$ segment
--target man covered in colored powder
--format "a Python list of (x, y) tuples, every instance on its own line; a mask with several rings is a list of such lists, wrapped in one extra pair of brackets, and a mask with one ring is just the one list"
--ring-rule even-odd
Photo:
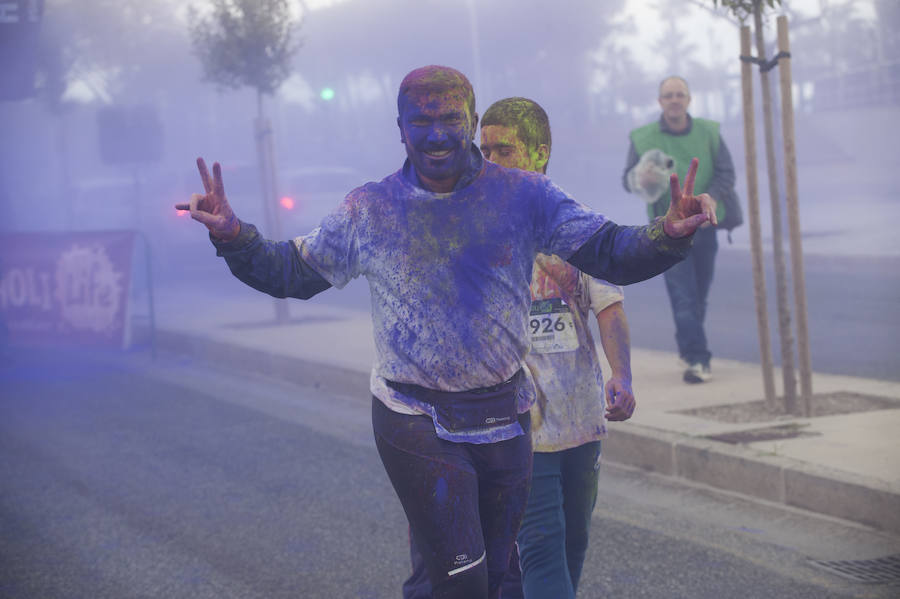
[[(588, 545), (591, 517), (597, 497), (602, 438), (606, 436), (606, 418), (619, 421), (631, 418), (635, 405), (631, 382), (629, 335), (621, 287), (588, 276), (555, 255), (538, 254), (531, 277), (530, 351), (525, 360), (536, 384), (537, 398), (530, 411), (534, 454), (531, 489), (517, 543), (519, 556), (514, 551), (501, 593), (503, 599), (574, 599)], [(506, 98), (491, 105), (481, 119), (481, 151), (486, 159), (503, 166), (546, 174), (552, 143), (549, 119), (540, 105), (526, 98)], [(432, 596), (423, 561), (413, 543), (411, 550), (413, 573), (403, 586), (403, 599), (427, 599)], [(612, 371), (604, 391), (600, 360), (587, 322), (591, 311), (595, 314), (603, 348)]]
[(497, 598), (524, 511), (530, 479), (532, 455), (529, 410), (535, 399), (534, 384), (523, 362), (529, 347), (530, 276), (537, 252), (559, 256), (589, 274), (623, 285), (652, 277), (685, 257), (695, 229), (716, 216), (709, 196), (694, 196), (690, 173), (683, 190), (672, 180), (672, 207), (665, 217), (643, 227), (621, 227), (573, 200), (543, 175), (505, 168), (485, 161), (473, 142), (478, 120), (472, 86), (463, 74), (449, 67), (427, 66), (408, 73), (398, 93), (398, 128), (408, 157), (401, 169), (384, 179), (356, 188), (309, 234), (281, 243), (264, 239), (253, 225), (239, 221), (228, 203), (218, 162), (211, 178), (202, 159), (197, 160), (206, 193), (192, 195), (189, 204), (176, 204), (209, 229), (211, 240), (235, 276), (247, 284), (276, 297), (308, 298), (332, 286), (339, 288), (360, 275), (370, 284), (376, 355), (371, 378), (373, 430), (380, 457), (407, 516), (411, 531), (425, 561), (435, 598)]
[[(691, 98), (687, 83), (682, 77), (673, 76), (661, 81), (658, 100), (662, 111), (659, 120), (631, 131), (629, 151), (623, 176), (623, 184), (627, 190), (643, 196), (648, 202), (648, 215), (651, 220), (666, 213), (669, 203), (664, 190), (672, 168), (680, 176), (685, 176), (694, 158), (700, 158), (694, 187), (701, 192), (707, 192), (716, 201), (717, 223), (730, 231), (742, 221), (734, 189), (735, 173), (730, 154), (719, 132), (719, 122), (692, 117), (687, 111)], [(685, 260), (667, 271), (664, 276), (676, 328), (675, 336), (680, 358), (684, 364), (683, 381), (690, 383), (708, 382), (712, 377), (710, 365), (711, 358), (704, 325), (708, 296), (713, 277), (715, 258), (718, 246), (715, 227), (709, 222), (696, 232), (692, 250)]]

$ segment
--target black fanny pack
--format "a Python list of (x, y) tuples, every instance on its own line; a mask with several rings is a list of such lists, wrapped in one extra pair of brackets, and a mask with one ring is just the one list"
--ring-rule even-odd
[(400, 383), (388, 380), (387, 385), (402, 393), (430, 405), (434, 408), (436, 423), (452, 433), (474, 429), (507, 425), (517, 421), (518, 415), (518, 389), (522, 373), (521, 369), (508, 380), (494, 386), (458, 392), (449, 392), (434, 390), (412, 384)]

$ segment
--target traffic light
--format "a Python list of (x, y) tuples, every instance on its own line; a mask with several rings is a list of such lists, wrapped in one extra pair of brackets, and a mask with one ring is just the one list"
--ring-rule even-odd
[(320, 92), (320, 98), (325, 101), (331, 101), (335, 96), (335, 92), (333, 88), (329, 87), (323, 87)]

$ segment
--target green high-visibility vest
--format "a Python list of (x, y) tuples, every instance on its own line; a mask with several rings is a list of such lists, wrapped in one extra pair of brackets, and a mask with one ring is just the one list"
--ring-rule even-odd
[[(719, 123), (711, 120), (692, 117), (691, 130), (685, 134), (674, 135), (661, 131), (659, 120), (634, 130), (629, 134), (638, 156), (651, 149), (659, 149), (673, 158), (676, 172), (682, 185), (692, 158), (697, 157), (699, 162), (694, 188), (695, 195), (706, 191), (712, 177), (714, 161), (719, 149)], [(667, 189), (654, 203), (648, 205), (648, 216), (651, 221), (654, 217), (665, 215), (670, 201), (670, 195)], [(718, 219), (724, 219), (725, 209), (724, 203), (718, 202), (716, 212)]]

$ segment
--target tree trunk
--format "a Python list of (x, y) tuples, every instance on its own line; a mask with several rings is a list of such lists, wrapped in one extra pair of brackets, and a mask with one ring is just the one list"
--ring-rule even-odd
[[(779, 65), (782, 117), (782, 129), (785, 165), (787, 215), (789, 228), (795, 308), (797, 317), (797, 331), (802, 413), (806, 417), (811, 416), (812, 377), (806, 302), (802, 244), (799, 215), (795, 136), (793, 114), (791, 63), (790, 57), (781, 58)], [(777, 22), (779, 52), (790, 52), (787, 17), (779, 15)]]
[[(787, 297), (787, 278), (783, 242), (781, 204), (778, 184), (774, 142), (771, 90), (767, 72), (760, 70), (764, 125), (764, 130), (772, 221), (773, 250), (776, 281), (776, 298), (779, 315), (779, 329), (781, 345), (782, 373), (784, 392), (784, 408), (787, 413), (796, 413), (796, 384), (794, 362), (793, 338), (790, 309)], [(762, 0), (754, 0), (754, 24), (758, 59), (764, 63), (766, 59), (762, 22)]]
[[(263, 211), (266, 227), (266, 236), (277, 240), (281, 240), (281, 231), (277, 200), (277, 186), (274, 157), (271, 122), (263, 115), (262, 93), (257, 89), (257, 97), (258, 115), (255, 121), (255, 132), (259, 178), (261, 190), (261, 199), (263, 203)], [(276, 322), (281, 324), (289, 321), (289, 316), (287, 300), (275, 298), (274, 302)]]
[[(742, 62), (741, 72), (742, 82), (746, 175), (748, 193), (747, 198), (754, 285), (754, 296), (756, 308), (760, 354), (765, 397), (767, 408), (772, 411), (775, 406), (775, 394), (773, 366), (767, 304), (764, 263), (761, 233), (758, 189), (754, 108), (752, 82), (752, 63)], [(751, 51), (750, 27), (742, 26), (740, 31), (741, 55), (749, 58)]]

